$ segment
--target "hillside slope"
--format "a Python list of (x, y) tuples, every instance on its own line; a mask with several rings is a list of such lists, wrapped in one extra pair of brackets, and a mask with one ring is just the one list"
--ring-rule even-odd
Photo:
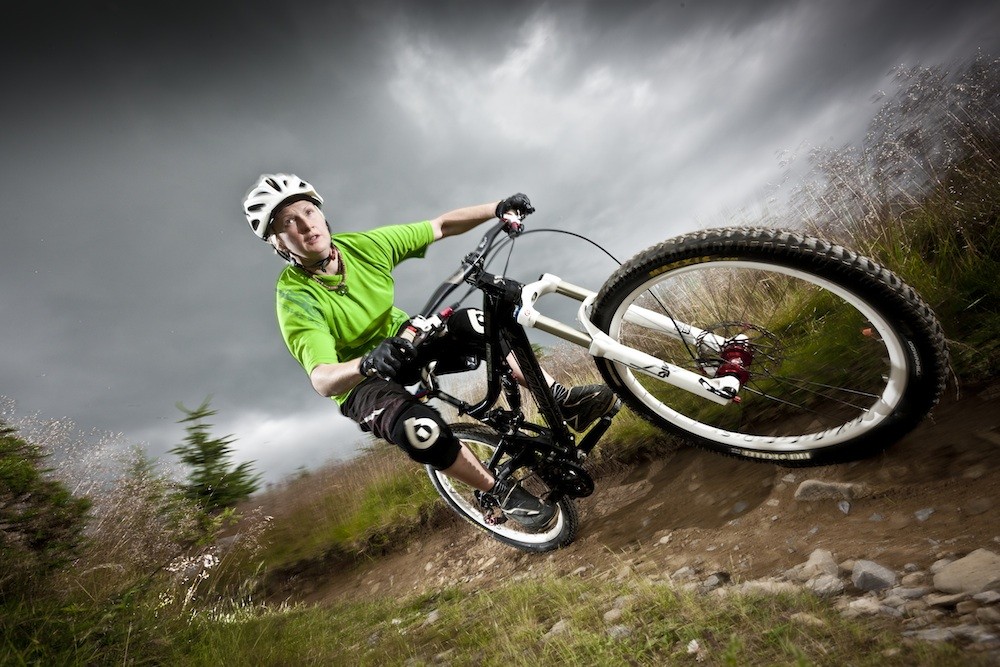
[[(838, 561), (868, 558), (897, 571), (929, 568), (937, 559), (961, 556), (981, 547), (1000, 552), (1000, 523), (995, 514), (1000, 493), (1000, 456), (1000, 384), (963, 390), (961, 399), (952, 390), (929, 420), (882, 455), (853, 464), (793, 470), (768, 464), (743, 462), (685, 447), (668, 457), (599, 478), (595, 495), (580, 501), (581, 531), (574, 545), (547, 555), (527, 555), (498, 543), (459, 519), (449, 518), (383, 557), (349, 569), (310, 568), (310, 572), (291, 573), (277, 596), (306, 603), (421, 593), (449, 586), (479, 588), (512, 578), (555, 575), (613, 577), (627, 568), (654, 578), (666, 577), (687, 565), (700, 573), (726, 572), (736, 581), (775, 576), (802, 562), (817, 548), (830, 550)], [(806, 479), (853, 483), (863, 496), (844, 503), (836, 498), (807, 501), (794, 499), (797, 488)]]

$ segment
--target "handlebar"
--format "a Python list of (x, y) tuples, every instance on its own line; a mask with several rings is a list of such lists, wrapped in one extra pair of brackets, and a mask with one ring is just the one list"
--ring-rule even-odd
[(464, 282), (472, 282), (472, 277), (483, 270), (485, 259), (493, 249), (496, 241), (502, 232), (512, 239), (524, 233), (523, 216), (512, 210), (503, 216), (498, 222), (485, 233), (474, 251), (465, 256), (459, 269), (438, 287), (419, 312), (419, 316), (425, 318), (431, 318), (437, 315), (442, 303)]

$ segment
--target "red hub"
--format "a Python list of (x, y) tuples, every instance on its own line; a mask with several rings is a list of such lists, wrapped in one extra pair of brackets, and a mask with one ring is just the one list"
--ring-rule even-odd
[(716, 377), (725, 376), (733, 376), (737, 378), (742, 386), (748, 382), (750, 375), (748, 368), (753, 360), (753, 352), (751, 344), (746, 340), (734, 340), (727, 343), (721, 350), (720, 355), (723, 361), (716, 373)]

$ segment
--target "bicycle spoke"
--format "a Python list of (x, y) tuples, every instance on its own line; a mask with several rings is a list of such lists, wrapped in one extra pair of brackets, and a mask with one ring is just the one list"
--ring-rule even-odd
[[(869, 406), (851, 403), (834, 395), (805, 386), (810, 384), (816, 387), (867, 397), (873, 401), (879, 397), (875, 394), (868, 393), (817, 383), (811, 383), (807, 381), (799, 381), (789, 378), (773, 377), (773, 379), (792, 386), (794, 391), (803, 392), (856, 410), (860, 412), (864, 410)], [(765, 391), (756, 390), (760, 395), (772, 400), (779, 400), (787, 405), (792, 405), (811, 412), (817, 412), (802, 402), (794, 403), (779, 398)], [(753, 382), (743, 388), (749, 390)]]

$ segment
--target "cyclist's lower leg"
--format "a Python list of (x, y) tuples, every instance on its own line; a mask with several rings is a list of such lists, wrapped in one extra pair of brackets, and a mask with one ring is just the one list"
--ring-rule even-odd
[(456, 460), (452, 465), (442, 471), (446, 475), (453, 478), (481, 491), (489, 491), (494, 487), (495, 479), (490, 473), (468, 448), (463, 443)]

